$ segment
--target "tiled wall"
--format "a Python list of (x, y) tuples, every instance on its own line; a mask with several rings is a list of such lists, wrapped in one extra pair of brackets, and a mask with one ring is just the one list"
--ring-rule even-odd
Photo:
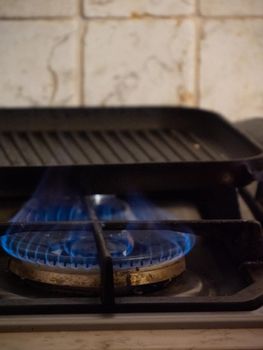
[(255, 116), (263, 116), (263, 0), (9, 0), (0, 0), (0, 106), (65, 105), (196, 105), (219, 111), (232, 120)]

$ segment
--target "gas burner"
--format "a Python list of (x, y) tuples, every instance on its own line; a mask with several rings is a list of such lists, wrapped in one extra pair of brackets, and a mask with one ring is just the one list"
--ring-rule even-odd
[[(5, 251), (13, 257), (9, 266), (10, 270), (21, 278), (49, 284), (63, 286), (72, 288), (99, 289), (100, 285), (100, 275), (96, 245), (92, 232), (88, 231), (61, 231), (58, 226), (49, 231), (24, 231), (22, 227), (17, 233), (11, 229), (2, 239), (2, 245)], [(185, 269), (185, 256), (191, 249), (194, 243), (194, 235), (187, 233), (165, 230), (153, 230), (138, 230), (104, 231), (104, 238), (108, 249), (113, 259), (114, 276), (114, 284), (116, 288), (127, 288), (158, 283), (173, 279), (181, 274)]]
[[(2, 248), (12, 257), (9, 268), (14, 273), (22, 278), (43, 283), (74, 288), (99, 289), (100, 283), (99, 255), (94, 235), (91, 229), (76, 230), (72, 229), (67, 231), (59, 229), (59, 221), (75, 221), (92, 222), (90, 207), (94, 211), (96, 220), (133, 220), (135, 211), (130, 208), (129, 203), (123, 201), (113, 195), (93, 195), (88, 198), (75, 196), (55, 198), (48, 197), (33, 198), (27, 202), (11, 222), (58, 222), (49, 231), (42, 228), (25, 230), (22, 225), (17, 231), (11, 227), (1, 239)], [(108, 250), (112, 257), (114, 274), (113, 278), (116, 289), (160, 283), (170, 280), (180, 275), (185, 269), (185, 256), (192, 248), (194, 241), (193, 235), (187, 233), (164, 230), (156, 230), (153, 226), (152, 230), (129, 230), (129, 224), (127, 228), (119, 231), (103, 231), (104, 239)], [(138, 196), (131, 197), (132, 209), (136, 203), (138, 209), (152, 211), (152, 207)]]

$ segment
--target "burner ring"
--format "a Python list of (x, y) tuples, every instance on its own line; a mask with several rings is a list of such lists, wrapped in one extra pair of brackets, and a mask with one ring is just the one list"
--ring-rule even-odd
[[(12, 258), (9, 264), (9, 268), (11, 272), (23, 279), (30, 280), (41, 283), (79, 289), (99, 289), (100, 285), (100, 274), (98, 269), (95, 269), (87, 271), (80, 271), (77, 273), (71, 269), (63, 268), (57, 269), (53, 267), (35, 264)], [(115, 288), (126, 288), (157, 283), (167, 281), (179, 276), (185, 271), (185, 258), (181, 257), (180, 259), (173, 261), (140, 268), (121, 270), (116, 270), (113, 272), (114, 278), (114, 284)]]

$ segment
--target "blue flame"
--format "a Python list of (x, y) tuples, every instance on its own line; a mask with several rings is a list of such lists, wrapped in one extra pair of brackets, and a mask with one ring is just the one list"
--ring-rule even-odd
[(149, 221), (156, 220), (170, 220), (175, 219), (172, 213), (168, 213), (168, 212), (155, 205), (151, 202), (139, 194), (134, 193), (136, 194), (128, 195), (127, 200), (129, 207), (130, 207), (132, 212), (137, 220), (145, 220)]
[[(2, 247), (10, 255), (21, 260), (42, 265), (58, 266), (66, 268), (91, 269), (97, 268), (98, 264), (98, 257), (96, 245), (92, 232), (86, 231), (77, 231), (71, 232), (59, 231), (59, 226), (47, 232), (39, 231), (20, 231), (4, 235), (1, 240)], [(132, 231), (123, 230), (119, 232), (111, 231), (105, 231), (105, 240), (108, 248), (112, 256), (115, 268), (122, 269), (141, 267), (168, 262), (175, 261), (186, 255), (192, 248), (195, 240), (194, 235), (168, 230), (130, 230)]]
[(52, 221), (56, 222), (67, 221), (88, 221), (88, 216), (83, 203), (82, 202), (79, 197), (72, 197), (54, 198), (52, 199), (43, 197), (41, 198), (33, 198), (28, 201), (22, 208), (11, 220), (11, 222), (48, 222)]
[[(113, 257), (114, 265), (117, 268), (126, 269), (142, 267), (164, 263), (174, 262), (182, 258), (190, 252), (195, 242), (195, 235), (188, 233), (179, 232), (170, 230), (159, 230), (149, 229), (147, 230), (132, 230), (126, 231), (131, 236), (133, 243), (133, 248), (128, 256), (117, 256)], [(107, 238), (117, 233), (112, 231), (112, 233), (106, 232), (106, 241), (109, 246)]]
[[(18, 259), (32, 263), (51, 266), (57, 266), (65, 268), (92, 269), (98, 269), (98, 254), (94, 237), (92, 232), (83, 230), (63, 231), (59, 229), (59, 222), (66, 221), (89, 221), (89, 217), (83, 199), (78, 196), (71, 196), (67, 197), (40, 197), (30, 199), (10, 222), (24, 222), (28, 223), (37, 222), (58, 222), (48, 231), (24, 231), (22, 227), (16, 230), (10, 225), (9, 229), (1, 239), (1, 245), (8, 254)], [(125, 230), (104, 232), (106, 244), (113, 258), (114, 268), (121, 269), (143, 267), (177, 260), (189, 253), (195, 243), (195, 238), (193, 234), (168, 230), (158, 230), (154, 228), (146, 230), (133, 230), (126, 226)], [(147, 220), (168, 219), (167, 215), (161, 210), (139, 196), (130, 196), (126, 203), (114, 196), (106, 196), (96, 195), (91, 198), (97, 217), (101, 220)]]

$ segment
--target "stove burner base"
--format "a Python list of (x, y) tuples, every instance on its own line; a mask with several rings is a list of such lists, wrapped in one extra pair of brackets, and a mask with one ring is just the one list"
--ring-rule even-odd
[[(29, 263), (18, 259), (11, 259), (9, 263), (9, 270), (22, 279), (53, 286), (65, 289), (89, 291), (93, 294), (98, 294), (100, 287), (100, 274), (98, 268), (90, 271), (58, 268), (55, 267)], [(139, 287), (148, 287), (152, 285), (163, 285), (163, 283), (171, 281), (182, 274), (186, 270), (185, 258), (183, 257), (178, 260), (163, 264), (156, 265), (145, 268), (139, 268), (124, 270), (118, 270), (114, 271), (114, 284), (116, 293), (128, 294), (131, 289), (135, 290)]]

